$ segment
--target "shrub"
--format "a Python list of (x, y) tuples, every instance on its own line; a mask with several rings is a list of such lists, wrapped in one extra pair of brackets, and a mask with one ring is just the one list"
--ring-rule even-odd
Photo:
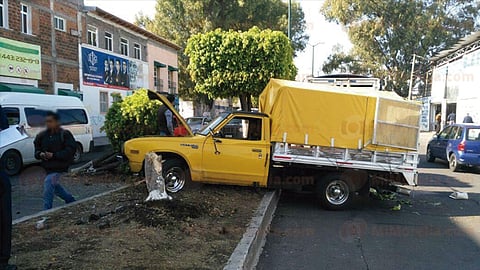
[(153, 135), (157, 133), (157, 112), (162, 102), (149, 100), (146, 89), (142, 89), (140, 90), (136, 90), (134, 94), (112, 104), (105, 117), (105, 121), (102, 130), (106, 132), (107, 136), (115, 150), (120, 150), (122, 143), (130, 139), (147, 135)]

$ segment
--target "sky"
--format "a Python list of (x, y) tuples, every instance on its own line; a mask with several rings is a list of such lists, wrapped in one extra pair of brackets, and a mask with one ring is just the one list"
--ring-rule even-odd
[[(315, 75), (320, 75), (322, 64), (330, 54), (334, 46), (338, 44), (342, 45), (345, 50), (351, 49), (351, 44), (345, 31), (338, 25), (328, 22), (319, 12), (324, 0), (301, 0), (300, 2), (305, 15), (307, 27), (307, 33), (310, 37), (309, 44), (320, 44), (315, 47), (315, 54), (314, 69)], [(142, 12), (146, 15), (153, 17), (155, 13), (155, 8), (156, 0), (85, 0), (85, 5), (97, 6), (117, 16), (130, 22), (133, 22), (136, 14)], [(312, 66), (312, 46), (308, 44), (304, 51), (298, 54), (295, 59), (295, 63), (298, 69), (299, 79), (311, 74)]]

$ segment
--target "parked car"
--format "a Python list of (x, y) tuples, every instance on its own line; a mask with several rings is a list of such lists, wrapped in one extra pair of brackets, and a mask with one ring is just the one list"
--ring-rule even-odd
[(209, 118), (205, 117), (188, 117), (190, 118), (186, 118), (186, 121), (190, 128), (191, 128), (192, 132), (197, 132), (207, 125), (208, 125), (211, 120)]
[(0, 93), (0, 102), (11, 126), (7, 129), (1, 131), (0, 150), (0, 156), (1, 164), (6, 168), (2, 168), (7, 174), (12, 175), (18, 174), (24, 165), (26, 165), (38, 162), (34, 156), (34, 147), (33, 142), (36, 135), (44, 129), (44, 116), (47, 111), (54, 111), (59, 114), (61, 123), (63, 127), (72, 133), (77, 143), (77, 150), (74, 157), (75, 162), (80, 160), (82, 153), (90, 151), (93, 147), (93, 131), (90, 123), (88, 114), (81, 100), (75, 97), (40, 94), (14, 93), (6, 93)]
[(470, 124), (455, 124), (446, 127), (437, 135), (435, 135), (429, 142), (427, 147), (426, 158), (428, 162), (434, 162), (436, 158), (448, 161), (450, 170), (457, 171), (464, 167), (469, 167), (480, 166), (480, 125)]

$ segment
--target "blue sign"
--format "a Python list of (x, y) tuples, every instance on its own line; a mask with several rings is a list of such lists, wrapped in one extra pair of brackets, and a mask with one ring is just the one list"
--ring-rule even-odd
[(88, 48), (82, 46), (81, 51), (82, 56), (83, 82), (84, 85), (95, 86), (118, 89), (129, 90), (130, 88), (130, 74), (129, 70), (130, 64), (128, 59), (121, 57), (109, 54)]

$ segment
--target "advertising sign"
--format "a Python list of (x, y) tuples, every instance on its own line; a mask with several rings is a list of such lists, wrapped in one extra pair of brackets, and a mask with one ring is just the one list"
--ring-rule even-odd
[(41, 80), (42, 75), (41, 70), (41, 47), (39, 46), (0, 37), (0, 76), (6, 76)]
[(83, 82), (84, 85), (95, 86), (117, 89), (128, 90), (130, 89), (130, 61), (126, 58), (121, 57), (84, 47), (82, 47), (81, 52), (82, 56)]

